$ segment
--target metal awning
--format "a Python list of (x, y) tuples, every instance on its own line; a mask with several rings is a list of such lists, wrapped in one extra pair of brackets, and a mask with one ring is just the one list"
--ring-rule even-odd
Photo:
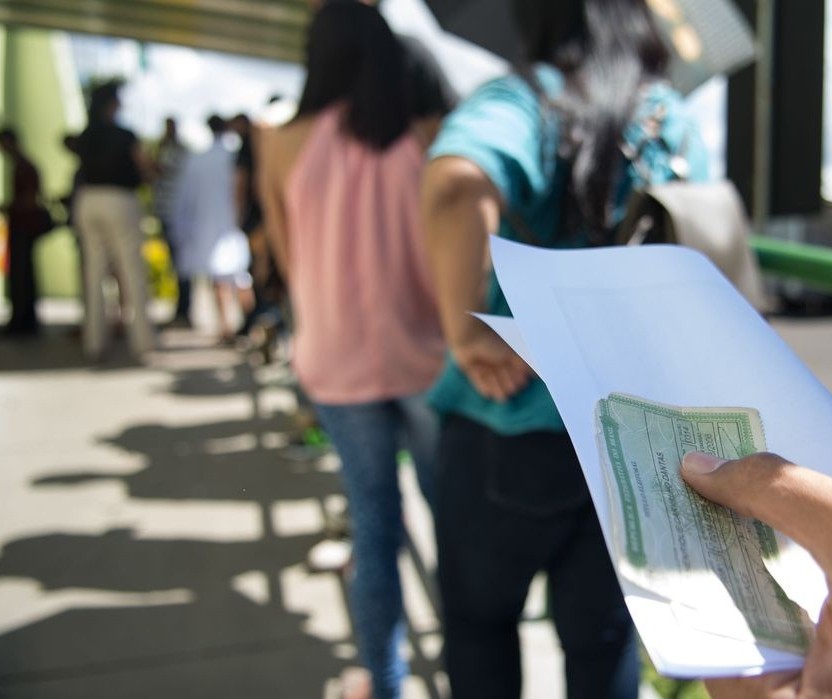
[(0, 0), (0, 24), (17, 25), (128, 38), (144, 41), (175, 44), (265, 58), (302, 62), (305, 31), (311, 12), (306, 0)]

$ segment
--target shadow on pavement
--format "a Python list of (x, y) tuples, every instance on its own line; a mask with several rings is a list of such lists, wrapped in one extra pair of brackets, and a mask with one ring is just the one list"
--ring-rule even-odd
[[(326, 678), (337, 677), (345, 663), (334, 657), (332, 645), (302, 631), (306, 616), (288, 612), (281, 597), (280, 570), (303, 561), (312, 537), (245, 543), (136, 540), (128, 530), (112, 530), (98, 537), (55, 534), (18, 541), (5, 546), (0, 564), (0, 575), (33, 578), (47, 590), (80, 588), (125, 592), (187, 590), (188, 602), (124, 608), (76, 608), (0, 636), (0, 695), (7, 697), (275, 697), (322, 697)], [(253, 570), (265, 571), (269, 599), (261, 605), (231, 588), (233, 577)]]
[(104, 441), (123, 450), (144, 455), (147, 461), (147, 467), (133, 473), (107, 473), (100, 470), (42, 476), (33, 482), (33, 486), (69, 486), (101, 481), (119, 481), (125, 484), (131, 498), (171, 500), (236, 500), (257, 503), (265, 512), (276, 500), (319, 499), (342, 492), (339, 474), (321, 469), (316, 460), (290, 460), (281, 458), (279, 446), (265, 447), (264, 442), (279, 442), (280, 436), (277, 425), (288, 418), (279, 416), (272, 420), (259, 419), (200, 424), (181, 427), (171, 427), (156, 423), (130, 427), (118, 436)]
[[(101, 481), (123, 482), (129, 500), (162, 503), (174, 508), (190, 502), (233, 501), (252, 502), (258, 512), (261, 535), (256, 540), (229, 541), (141, 538), (131, 529), (114, 528), (99, 535), (58, 532), (5, 542), (0, 557), (0, 579), (33, 580), (46, 592), (100, 591), (103, 601), (87, 608), (78, 606), (0, 635), (0, 696), (8, 698), (219, 697), (310, 699), (323, 696), (327, 679), (337, 677), (347, 662), (337, 656), (335, 645), (304, 630), (309, 616), (288, 611), (281, 577), (285, 570), (304, 564), (308, 550), (324, 533), (278, 536), (271, 516), (275, 502), (299, 499), (322, 499), (341, 492), (338, 474), (319, 470), (316, 461), (291, 461), (280, 457), (279, 430), (289, 419), (260, 417), (255, 409), (253, 418), (178, 426), (155, 423), (134, 425), (103, 442), (143, 457), (145, 467), (133, 473), (57, 469), (31, 483), (32, 488), (70, 490)], [(217, 386), (206, 372), (185, 371), (173, 373), (173, 392), (194, 395), (249, 393), (256, 408), (258, 384), (245, 364), (230, 369), (237, 380)], [(73, 368), (72, 356), (53, 344), (21, 365), (16, 357), (15, 369)], [(255, 597), (239, 592), (238, 579), (254, 574), (260, 587)], [(127, 595), (124, 603), (112, 603), (113, 595)], [(11, 351), (26, 351), (21, 343)], [(48, 361), (63, 356), (65, 362)]]

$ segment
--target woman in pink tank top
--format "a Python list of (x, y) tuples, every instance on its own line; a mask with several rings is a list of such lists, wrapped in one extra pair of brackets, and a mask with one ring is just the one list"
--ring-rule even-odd
[(419, 197), (425, 147), (429, 141), (428, 123), (412, 119), (407, 96), (402, 48), (376, 10), (357, 2), (335, 2), (325, 5), (312, 22), (308, 39), (308, 74), (297, 116), (286, 127), (260, 133), (260, 192), (267, 228), (278, 263), (288, 281), (295, 322), (293, 362), (300, 384), (313, 401), (318, 416), (338, 452), (352, 520), (354, 573), (350, 582), (350, 602), (361, 659), (370, 672), (374, 699), (399, 699), (407, 666), (399, 650), (405, 632), (397, 559), (403, 533), (396, 453), (407, 448), (413, 460), (424, 496), (432, 506), (437, 420), (421, 396), (437, 377), (445, 351), (424, 247)]

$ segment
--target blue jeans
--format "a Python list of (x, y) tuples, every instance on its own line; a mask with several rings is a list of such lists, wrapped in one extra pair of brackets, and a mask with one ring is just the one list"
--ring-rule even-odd
[(435, 453), (438, 436), (438, 420), (421, 395), (363, 404), (341, 405), (315, 404), (316, 413), (342, 461), (342, 476), (349, 504), (353, 536), (354, 575), (350, 585), (350, 604), (361, 659), (372, 675), (374, 699), (400, 699), (402, 680), (409, 670), (400, 649), (405, 632), (402, 597), (398, 566), (398, 553), (403, 541), (402, 505), (398, 482), (397, 453), (406, 448), (412, 457), (421, 489), (429, 504), (433, 506), (435, 485)]
[(564, 653), (568, 699), (637, 699), (639, 671), (634, 630), (612, 567), (584, 478), (568, 436), (564, 433), (539, 432), (504, 437), (477, 423), (458, 416), (449, 416), (443, 424), (438, 456), (438, 498), (436, 518), (440, 591), (442, 596), (445, 638), (445, 660), (454, 699), (519, 699), (521, 692), (521, 664), (518, 625), (532, 578), (539, 570), (547, 573), (550, 610)]

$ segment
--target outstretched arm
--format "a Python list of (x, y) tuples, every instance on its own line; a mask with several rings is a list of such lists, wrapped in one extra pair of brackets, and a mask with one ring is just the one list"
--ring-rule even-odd
[(497, 189), (479, 167), (464, 158), (447, 156), (436, 159), (428, 165), (423, 190), (423, 208), (429, 254), (437, 288), (438, 301), (442, 325), (451, 350), (460, 367), (478, 391), (488, 398), (504, 401), (524, 387), (530, 377), (530, 369), (495, 333), (468, 312), (482, 309), (485, 280), (486, 242), (489, 234), (497, 231), (500, 217), (501, 199)]

